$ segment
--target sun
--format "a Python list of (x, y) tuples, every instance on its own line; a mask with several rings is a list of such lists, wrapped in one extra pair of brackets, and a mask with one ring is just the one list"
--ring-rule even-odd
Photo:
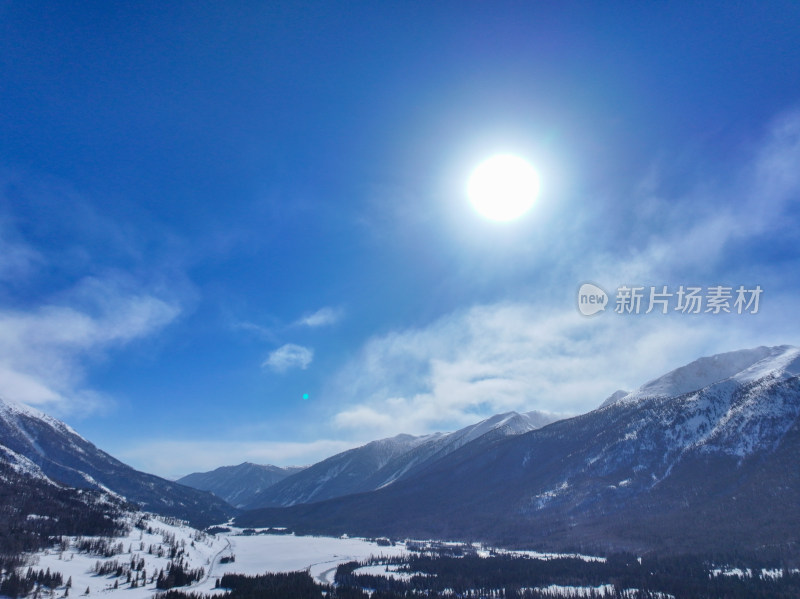
[(480, 164), (472, 173), (467, 183), (467, 194), (475, 209), (485, 218), (495, 221), (509, 221), (519, 217), (532, 207), (539, 192), (539, 179), (535, 169), (522, 158), (511, 154), (494, 155)]

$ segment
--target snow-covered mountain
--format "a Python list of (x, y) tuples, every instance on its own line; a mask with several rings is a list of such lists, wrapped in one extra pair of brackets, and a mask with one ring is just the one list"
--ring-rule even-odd
[(117, 520), (130, 506), (123, 501), (103, 492), (77, 489), (55, 483), (40, 473), (33, 474), (27, 466), (19, 469), (5, 459), (11, 455), (4, 451), (0, 453), (0, 553), (4, 558), (25, 551), (33, 551), (52, 544), (53, 539), (65, 535), (111, 535), (121, 531)]
[(763, 361), (767, 369), (780, 368), (780, 364), (773, 361), (783, 355), (792, 355), (794, 347), (788, 346), (769, 347), (762, 346), (755, 348), (728, 352), (708, 357), (702, 357), (688, 364), (646, 383), (633, 392), (625, 394), (619, 391), (606, 400), (609, 404), (618, 401), (636, 401), (644, 398), (663, 397), (673, 397), (694, 391), (735, 376)]
[(540, 427), (557, 419), (556, 415), (537, 412), (521, 414), (511, 412), (494, 416), (482, 421), (451, 433), (439, 433), (423, 436), (400, 435), (391, 438), (374, 441), (365, 445), (333, 456), (279, 482), (254, 496), (249, 505), (250, 509), (268, 506), (287, 506), (318, 501), (335, 497), (378, 489), (410, 476), (468, 443), (484, 436), (497, 437), (521, 434)]
[(374, 441), (362, 446), (332, 456), (305, 469), (256, 494), (250, 502), (248, 507), (262, 507), (268, 505), (291, 505), (323, 500), (365, 490), (362, 483), (394, 458), (405, 453), (424, 442), (429, 438), (402, 434), (394, 437)]
[(28, 476), (43, 477), (77, 488), (92, 488), (115, 494), (154, 512), (186, 519), (198, 525), (203, 525), (226, 520), (235, 510), (223, 501), (209, 493), (190, 488), (131, 468), (93, 445), (64, 423), (33, 408), (13, 401), (0, 399), (0, 460)]
[(410, 478), (427, 467), (467, 444), (481, 438), (486, 440), (522, 434), (542, 427), (559, 419), (558, 415), (536, 411), (519, 414), (515, 412), (499, 414), (451, 433), (433, 435), (418, 446), (390, 461), (365, 481), (364, 488), (369, 490), (382, 488), (399, 480)]
[(548, 548), (589, 546), (640, 551), (656, 548), (689, 551), (723, 547), (749, 549), (784, 546), (800, 541), (800, 384), (800, 349), (788, 345), (733, 352), (701, 359), (677, 369), (588, 414), (561, 420), (527, 433), (504, 437), (479, 437), (408, 477), (375, 491), (312, 504), (248, 512), (239, 518), (240, 524), (290, 526), (302, 531), (408, 536), (422, 538), (450, 537), (547, 544)]
[(624, 390), (617, 390), (602, 402), (599, 407), (604, 407), (610, 405), (627, 396), (631, 392)]
[(242, 507), (251, 501), (256, 494), (268, 488), (286, 478), (303, 470), (303, 467), (288, 467), (284, 468), (271, 465), (261, 465), (245, 462), (236, 466), (224, 466), (208, 472), (192, 473), (177, 480), (178, 483), (194, 488), (211, 492), (235, 507)]

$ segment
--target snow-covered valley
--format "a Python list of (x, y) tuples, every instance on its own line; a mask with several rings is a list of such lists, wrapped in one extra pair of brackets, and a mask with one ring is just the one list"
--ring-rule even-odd
[[(345, 537), (299, 536), (279, 530), (243, 529), (227, 525), (213, 535), (196, 529), (180, 521), (150, 514), (132, 514), (126, 517), (128, 530), (126, 534), (118, 537), (63, 537), (61, 543), (27, 556), (27, 563), (19, 570), (22, 574), (29, 568), (61, 573), (64, 584), (54, 589), (40, 588), (39, 596), (58, 597), (101, 597), (109, 599), (148, 599), (162, 590), (158, 586), (159, 576), (168, 576), (170, 564), (180, 563), (185, 571), (195, 573), (199, 577), (188, 585), (178, 587), (181, 591), (214, 594), (224, 592), (216, 586), (224, 574), (259, 575), (269, 573), (305, 571), (319, 584), (333, 584), (337, 566), (354, 561), (364, 562), (372, 558), (390, 558), (423, 553), (433, 545), (455, 547), (460, 544), (429, 541), (393, 542)], [(475, 545), (476, 555), (487, 557), (493, 554), (511, 555), (546, 560), (561, 557), (579, 558), (588, 561), (605, 561), (599, 557), (502, 550), (498, 551)], [(409, 578), (392, 566), (363, 566), (357, 573), (400, 578)]]
[[(405, 544), (382, 546), (366, 539), (299, 536), (288, 534), (266, 534), (262, 530), (249, 535), (234, 527), (227, 532), (207, 534), (178, 521), (148, 514), (130, 518), (130, 530), (125, 536), (110, 538), (71, 537), (63, 539), (61, 544), (30, 555), (24, 570), (30, 568), (62, 573), (64, 585), (52, 590), (52, 596), (84, 596), (123, 597), (127, 599), (144, 599), (159, 591), (157, 581), (160, 573), (168, 571), (170, 563), (183, 562), (185, 570), (195, 571), (203, 569), (200, 578), (181, 590), (209, 593), (214, 592), (217, 579), (226, 573), (252, 575), (274, 572), (308, 571), (313, 578), (323, 584), (332, 584), (337, 565), (348, 561), (365, 560), (372, 556), (399, 556), (406, 552)], [(96, 550), (80, 549), (94, 541)]]

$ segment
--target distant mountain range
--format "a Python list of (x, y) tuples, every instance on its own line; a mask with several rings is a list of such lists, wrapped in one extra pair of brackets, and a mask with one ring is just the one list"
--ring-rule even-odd
[(290, 467), (284, 468), (271, 465), (260, 465), (247, 462), (234, 466), (224, 466), (209, 472), (193, 473), (179, 479), (175, 482), (198, 489), (211, 492), (235, 507), (240, 508), (250, 503), (257, 494), (281, 481), (287, 477), (302, 471), (304, 467)]
[(274, 466), (259, 466), (251, 464), (219, 468), (211, 472), (191, 474), (177, 481), (196, 488), (210, 491), (237, 507), (252, 509), (269, 506), (287, 506), (318, 501), (381, 488), (412, 476), (434, 462), (469, 442), (486, 435), (492, 438), (519, 434), (538, 428), (559, 418), (555, 415), (538, 412), (522, 414), (513, 412), (495, 416), (452, 433), (439, 433), (423, 436), (400, 435), (371, 442), (365, 445), (339, 453), (307, 468), (281, 469)]
[(49, 479), (75, 488), (96, 489), (118, 496), (151, 511), (188, 520), (197, 526), (205, 526), (228, 519), (235, 511), (230, 505), (211, 494), (135, 470), (99, 449), (62, 422), (25, 405), (0, 399), (0, 459), (28, 478)]
[(264, 508), (243, 513), (236, 520), (242, 526), (288, 526), (300, 532), (473, 539), (546, 548), (593, 548), (637, 551), (664, 550), (687, 552), (797, 547), (800, 541), (800, 349), (787, 346), (738, 351), (701, 359), (649, 382), (632, 393), (620, 393), (597, 410), (518, 435), (480, 436), (381, 489), (285, 508)]
[[(18, 403), (0, 400), (0, 494), (10, 515), (69, 512), (70, 527), (84, 521), (99, 530), (113, 525), (113, 517), (102, 517), (103, 504), (111, 511), (122, 509), (126, 500), (154, 512), (183, 518), (200, 527), (221, 522), (234, 515), (240, 526), (286, 526), (297, 532), (475, 540), (551, 550), (624, 550), (644, 552), (768, 551), (800, 554), (800, 366), (800, 349), (788, 346), (754, 348), (702, 358), (647, 383), (632, 392), (618, 391), (593, 412), (570, 418), (537, 413), (498, 415), (458, 431), (417, 437), (406, 435), (375, 441), (297, 471), (247, 463), (188, 476), (180, 481), (201, 486), (250, 511), (241, 511), (213, 494), (134, 470), (99, 449), (58, 420)], [(97, 490), (90, 494), (73, 493), (73, 488)]]

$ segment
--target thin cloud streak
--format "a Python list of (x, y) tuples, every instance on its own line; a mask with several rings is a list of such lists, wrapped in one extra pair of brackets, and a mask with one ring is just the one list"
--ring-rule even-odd
[(165, 327), (179, 315), (180, 307), (141, 290), (134, 290), (116, 280), (87, 278), (82, 281), (59, 303), (50, 303), (28, 311), (14, 310), (0, 310), (0, 395), (62, 414), (77, 411), (91, 411), (108, 399), (84, 385), (86, 359), (103, 352), (150, 335)]
[(276, 372), (281, 373), (294, 368), (307, 369), (313, 360), (313, 349), (298, 345), (289, 343), (284, 345), (270, 353), (266, 360), (262, 364), (262, 368), (268, 368)]
[[(507, 303), (475, 307), (436, 322), (425, 328), (398, 332), (373, 339), (336, 379), (335, 394), (351, 401), (333, 416), (332, 423), (340, 431), (379, 431), (381, 437), (402, 432), (421, 434), (468, 424), (498, 412), (540, 410), (559, 413), (580, 413), (596, 408), (606, 397), (620, 388), (631, 390), (672, 369), (701, 356), (755, 345), (791, 342), (800, 338), (800, 326), (788, 329), (773, 322), (771, 326), (756, 315), (726, 315), (719, 318), (677, 314), (646, 316), (603, 314), (588, 319), (571, 307), (559, 312), (543, 313), (535, 304)], [(384, 376), (388, 372), (402, 372), (404, 376)]]
[(298, 326), (306, 326), (312, 328), (324, 326), (329, 326), (338, 323), (343, 317), (344, 311), (340, 308), (323, 307), (315, 312), (298, 319), (294, 324)]

